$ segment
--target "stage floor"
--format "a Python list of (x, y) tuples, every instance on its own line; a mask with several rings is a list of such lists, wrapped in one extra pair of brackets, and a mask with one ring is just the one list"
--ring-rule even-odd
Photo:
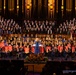
[[(50, 69), (51, 73), (55, 72), (59, 72), (57, 71), (61, 72), (59, 71), (66, 72), (66, 69), (68, 71), (69, 70), (73, 72), (74, 71), (76, 71), (76, 58), (70, 58), (70, 57), (66, 59), (65, 58), (57, 57), (58, 58), (54, 57), (56, 58), (51, 58), (49, 57), (47, 61), (28, 61), (27, 63), (25, 58), (0, 58), (0, 66), (2, 63), (4, 67), (4, 65), (8, 67), (10, 63), (11, 66), (11, 64), (17, 66), (17, 67), (23, 65), (23, 66), (28, 68), (28, 73), (32, 72), (35, 73), (35, 72), (42, 73), (42, 72), (44, 73), (47, 73)], [(7, 66), (7, 64), (8, 64), (8, 65)], [(48, 74), (46, 74), (46, 75), (47, 75)], [(62, 73), (62, 75), (63, 75), (63, 74)], [(76, 74), (75, 73), (75, 75), (76, 75)]]
[(47, 59), (44, 61), (33, 61), (29, 62), (31, 61), (26, 61), (27, 59), (26, 58), (22, 58), (12, 57), (4, 57), (6, 58), (2, 57), (4, 58), (0, 58), (0, 60), (24, 60), (25, 63), (29, 63), (38, 62), (46, 63), (48, 61), (60, 61), (58, 62), (67, 61), (76, 61), (76, 57), (72, 58), (70, 57), (66, 58), (62, 57), (56, 57), (50, 58), (52, 57), (44, 57)]

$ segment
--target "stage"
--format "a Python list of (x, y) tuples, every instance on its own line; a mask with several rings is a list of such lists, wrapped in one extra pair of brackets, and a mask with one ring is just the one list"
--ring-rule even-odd
[(28, 57), (24, 58), (14, 57), (4, 57), (0, 58), (0, 61), (3, 60), (1, 61), (5, 60), (9, 61), (10, 60), (21, 60), (25, 62), (26, 63), (30, 63), (37, 62), (46, 63), (48, 61), (56, 61), (60, 62), (67, 61), (76, 61), (76, 57), (71, 58), (73, 57), (66, 57), (68, 58), (62, 57), (50, 57), (44, 56), (44, 59), (42, 60), (41, 61), (39, 57), (39, 60), (37, 57), (35, 61), (34, 59), (28, 60)]
[(55, 58), (51, 59), (50, 57), (47, 61), (30, 61), (26, 62), (26, 59), (22, 58), (16, 58), (8, 59), (2, 58), (4, 59), (0, 59), (0, 72), (4, 72), (6, 69), (7, 73), (9, 70), (10, 74), (12, 72), (14, 73), (11, 75), (15, 75), (13, 74), (17, 71), (15, 70), (19, 70), (17, 72), (22, 74), (19, 75), (25, 75), (25, 74), (27, 71), (27, 75), (28, 75), (28, 73), (32, 72), (33, 73), (40, 73), (40, 75), (51, 75), (49, 74), (53, 75), (51, 74), (56, 73), (56, 75), (66, 75), (64, 74), (69, 75), (76, 74), (76, 59), (74, 58), (71, 59), (71, 58), (66, 59), (62, 58)]

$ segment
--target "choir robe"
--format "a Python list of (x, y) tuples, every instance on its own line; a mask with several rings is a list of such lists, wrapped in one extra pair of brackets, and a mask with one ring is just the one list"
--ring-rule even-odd
[(46, 53), (48, 53), (51, 49), (51, 47), (50, 46), (46, 46)]
[(28, 54), (30, 49), (28, 48), (30, 47), (24, 47), (24, 53)]

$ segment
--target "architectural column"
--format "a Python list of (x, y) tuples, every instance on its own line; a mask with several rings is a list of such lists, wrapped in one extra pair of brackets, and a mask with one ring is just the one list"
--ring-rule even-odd
[(0, 0), (0, 16), (2, 12), (2, 0)]
[(17, 15), (17, 0), (14, 0), (14, 14)]
[(38, 14), (34, 12), (36, 12), (36, 0), (32, 0), (32, 7), (31, 12), (32, 16), (31, 14), (32, 19), (35, 18), (35, 14)]
[(41, 11), (42, 5), (42, 0), (39, 0), (38, 3), (38, 19), (41, 19), (41, 13), (42, 9)]
[(71, 15), (73, 19), (75, 16), (75, 0), (72, 0), (73, 4), (72, 2), (72, 15)]
[(22, 0), (22, 16), (24, 19), (25, 15), (25, 0)]
[(75, 17), (76, 15), (76, 0), (75, 1)]
[(66, 0), (66, 15), (67, 19), (71, 19), (72, 10), (72, 6), (73, 0)]
[(25, 17), (26, 19), (30, 19), (31, 17), (31, 12), (32, 4), (32, 0), (25, 0)]
[(66, 19), (66, 0), (64, 0), (64, 9), (63, 14), (64, 14), (63, 18)]
[(61, 0), (58, 0), (58, 17), (57, 17), (59, 21), (62, 19), (61, 12), (62, 14), (61, 9)]
[(2, 16), (4, 16), (4, 0), (2, 0)]
[(8, 13), (9, 15), (8, 10), (8, 0), (5, 0), (6, 6), (4, 7), (5, 11), (5, 17), (7, 17), (8, 16), (9, 18)]
[(22, 0), (19, 0), (19, 15), (21, 19), (22, 16)]
[(63, 19), (64, 13), (64, 0), (61, 0), (61, 16)]
[(54, 17), (55, 21), (57, 16), (56, 10), (57, 6), (56, 8), (56, 1), (58, 0), (55, 0), (55, 8)]
[(43, 8), (42, 12), (43, 18), (48, 19), (48, 0), (43, 0), (42, 6), (43, 6), (42, 10)]
[(55, 6), (55, 0), (48, 0), (48, 18), (50, 19), (54, 19)]

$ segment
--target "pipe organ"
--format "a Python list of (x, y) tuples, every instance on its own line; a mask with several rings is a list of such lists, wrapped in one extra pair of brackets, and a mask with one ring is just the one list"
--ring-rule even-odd
[[(0, 15), (5, 15), (7, 11), (7, 14), (9, 12), (12, 16), (12, 11), (14, 15), (19, 16), (21, 14), (22, 17), (26, 19), (37, 18), (38, 19), (42, 18), (41, 19), (45, 18), (46, 19), (52, 19), (56, 18), (59, 13), (62, 18), (65, 16), (68, 17), (67, 15), (69, 14), (69, 17), (73, 17), (71, 16), (74, 12), (75, 14), (74, 16), (76, 16), (76, 4), (76, 0), (0, 0)], [(63, 12), (67, 11), (66, 12), (66, 13)]]

